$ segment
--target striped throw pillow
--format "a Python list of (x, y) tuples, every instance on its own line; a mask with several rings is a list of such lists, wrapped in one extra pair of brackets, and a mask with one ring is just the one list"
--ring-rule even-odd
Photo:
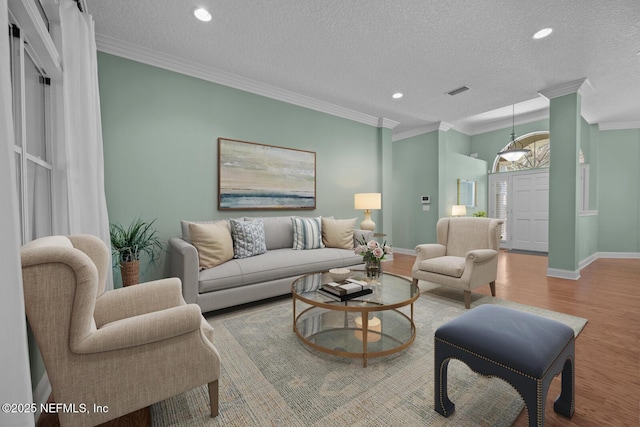
[(324, 246), (322, 239), (321, 217), (311, 218), (292, 217), (292, 222), (294, 235), (293, 250), (301, 250), (323, 248)]

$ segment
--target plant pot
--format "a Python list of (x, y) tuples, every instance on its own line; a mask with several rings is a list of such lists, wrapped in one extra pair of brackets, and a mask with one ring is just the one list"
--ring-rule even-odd
[(139, 260), (134, 260), (136, 261), (124, 262), (121, 263), (121, 273), (123, 286), (127, 286), (134, 285), (139, 283)]

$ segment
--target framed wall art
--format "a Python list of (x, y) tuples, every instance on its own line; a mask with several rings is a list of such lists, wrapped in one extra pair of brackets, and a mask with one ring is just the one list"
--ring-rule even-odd
[(316, 209), (316, 152), (279, 147), (257, 143), (222, 138), (218, 138), (218, 178), (219, 210), (263, 210), (286, 209)]

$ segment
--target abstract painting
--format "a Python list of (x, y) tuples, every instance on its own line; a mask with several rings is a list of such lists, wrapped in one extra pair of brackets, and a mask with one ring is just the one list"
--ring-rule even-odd
[(316, 152), (286, 148), (250, 142), (222, 138), (218, 138), (218, 178), (219, 210), (262, 210), (285, 209), (315, 209), (316, 203), (315, 162)]

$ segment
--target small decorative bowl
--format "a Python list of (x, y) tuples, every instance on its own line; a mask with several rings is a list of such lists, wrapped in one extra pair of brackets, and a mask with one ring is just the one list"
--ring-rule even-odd
[(350, 270), (346, 268), (335, 268), (329, 270), (329, 274), (333, 280), (337, 282), (338, 281), (346, 280), (349, 276), (350, 274)]

